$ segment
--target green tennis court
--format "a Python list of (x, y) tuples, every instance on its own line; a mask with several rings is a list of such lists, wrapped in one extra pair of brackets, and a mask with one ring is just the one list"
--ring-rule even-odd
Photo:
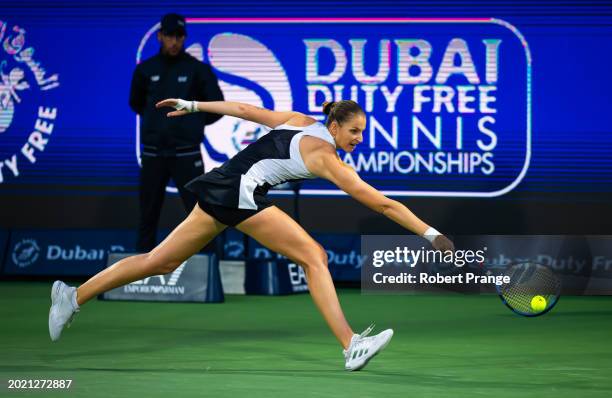
[[(17, 396), (72, 396), (95, 397), (122, 396), (181, 397), (185, 396), (234, 397), (310, 396), (319, 397), (413, 397), (506, 396), (543, 397), (612, 396), (612, 299), (608, 297), (563, 297), (553, 312), (538, 318), (522, 318), (507, 310), (496, 296), (433, 295), (403, 296), (362, 296), (358, 290), (347, 289), (338, 291), (347, 316), (358, 333), (375, 320), (379, 328), (393, 327), (396, 333), (390, 345), (361, 372), (345, 372), (340, 349), (307, 295), (277, 297), (227, 296), (225, 304), (184, 304), (93, 301), (85, 306), (58, 343), (50, 343), (47, 328), (50, 283), (30, 282), (2, 282), (0, 286), (0, 365), (1, 393)], [(70, 391), (7, 390), (8, 379), (73, 379)]]

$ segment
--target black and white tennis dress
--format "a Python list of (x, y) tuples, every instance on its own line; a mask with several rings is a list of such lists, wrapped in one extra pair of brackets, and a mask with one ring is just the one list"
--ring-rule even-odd
[(302, 136), (313, 136), (324, 140), (335, 146), (335, 141), (323, 123), (317, 122), (305, 127), (297, 127), (284, 124), (277, 127), (251, 144), (220, 166), (190, 181), (185, 187), (197, 196), (199, 206), (218, 221), (229, 226), (234, 226), (272, 204), (266, 195), (270, 187), (286, 182), (312, 178), (316, 178), (305, 166), (299, 150), (299, 144)]

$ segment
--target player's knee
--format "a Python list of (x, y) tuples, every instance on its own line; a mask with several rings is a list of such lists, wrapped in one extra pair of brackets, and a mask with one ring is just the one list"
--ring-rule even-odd
[(159, 269), (159, 273), (157, 274), (167, 274), (172, 272), (178, 268), (181, 264), (183, 262), (174, 260), (170, 260), (161, 265)]
[(182, 262), (177, 260), (164, 258), (157, 256), (153, 255), (149, 252), (146, 256), (146, 266), (152, 275), (161, 275), (169, 273), (174, 271)]
[(310, 271), (314, 271), (327, 270), (328, 264), (328, 257), (326, 252), (322, 246), (317, 244), (317, 245), (307, 251), (307, 255), (301, 263), (304, 269)]
[(317, 244), (319, 248), (318, 254), (320, 257), (321, 262), (327, 269), (328, 263), (328, 257), (327, 252), (322, 245), (321, 245), (317, 243)]

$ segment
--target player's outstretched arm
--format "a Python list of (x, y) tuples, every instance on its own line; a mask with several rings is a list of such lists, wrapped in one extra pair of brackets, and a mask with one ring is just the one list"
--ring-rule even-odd
[(416, 234), (429, 240), (437, 250), (454, 250), (453, 245), (451, 241), (417, 217), (414, 213), (401, 203), (386, 197), (373, 187), (362, 180), (356, 172), (342, 161), (334, 149), (330, 146), (321, 145), (316, 151), (316, 155), (312, 154), (305, 159), (308, 169), (315, 174), (330, 181), (352, 197), (373, 210), (384, 215), (393, 221)]
[(198, 101), (187, 101), (180, 99), (165, 99), (156, 104), (156, 108), (169, 107), (176, 109), (168, 113), (167, 116), (172, 117), (181, 116), (189, 113), (198, 112), (206, 112), (232, 116), (247, 120), (273, 128), (285, 123), (293, 119), (304, 117), (301, 113), (289, 111), (274, 111), (244, 103), (227, 101), (212, 101), (208, 102)]

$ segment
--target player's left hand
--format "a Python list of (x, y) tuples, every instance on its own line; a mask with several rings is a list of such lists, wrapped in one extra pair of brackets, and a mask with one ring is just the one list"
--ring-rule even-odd
[(181, 116), (189, 113), (187, 109), (185, 104), (181, 104), (181, 102), (187, 103), (188, 102), (178, 99), (166, 99), (161, 101), (156, 104), (156, 108), (169, 107), (177, 109), (167, 114), (168, 117), (172, 117)]

